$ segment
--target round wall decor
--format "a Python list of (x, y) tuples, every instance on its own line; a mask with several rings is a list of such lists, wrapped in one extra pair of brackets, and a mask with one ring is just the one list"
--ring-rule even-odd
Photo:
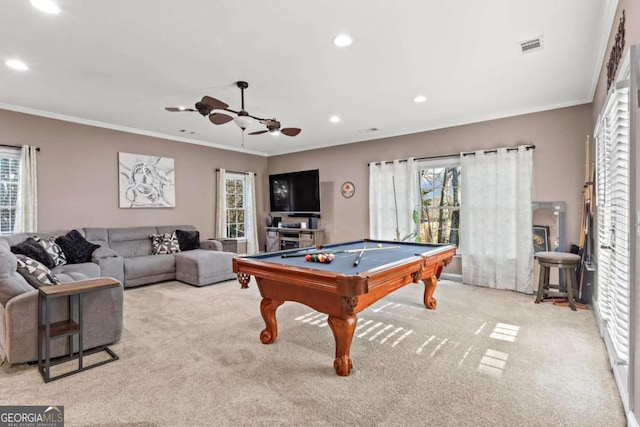
[(353, 183), (348, 181), (342, 184), (341, 188), (341, 192), (342, 196), (346, 198), (350, 198), (354, 195), (355, 191), (355, 187)]

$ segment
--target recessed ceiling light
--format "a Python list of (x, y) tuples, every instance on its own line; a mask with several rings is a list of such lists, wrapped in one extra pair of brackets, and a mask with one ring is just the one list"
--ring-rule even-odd
[(427, 99), (427, 97), (423, 95), (419, 95), (414, 98), (414, 102), (417, 103), (422, 103), (426, 101)]
[(10, 67), (19, 70), (28, 70), (28, 68), (26, 64), (19, 60), (12, 59), (14, 60), (9, 60), (5, 61), (5, 64)]
[(348, 46), (353, 43), (352, 42), (352, 38), (349, 36), (344, 34), (338, 36), (333, 39), (333, 44), (339, 47), (344, 47)]
[(60, 8), (56, 4), (56, 3), (51, 0), (30, 0), (31, 5), (44, 12), (51, 14), (56, 14), (60, 13)]
[(333, 123), (337, 123), (341, 121), (340, 117), (336, 116), (331, 116), (329, 120)]

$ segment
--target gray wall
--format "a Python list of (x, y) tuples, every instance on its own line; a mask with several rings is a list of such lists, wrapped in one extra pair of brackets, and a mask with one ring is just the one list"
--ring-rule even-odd
[[(15, 145), (35, 145), (41, 148), (38, 158), (38, 213), (40, 230), (54, 230), (85, 226), (133, 226), (155, 224), (192, 224), (200, 230), (202, 238), (214, 237), (215, 197), (215, 168), (222, 168), (230, 170), (256, 172), (257, 185), (261, 186), (266, 179), (267, 158), (263, 157), (89, 126), (4, 110), (0, 110), (0, 143)], [(175, 159), (176, 179), (176, 207), (168, 209), (161, 208), (145, 209), (119, 209), (118, 204), (118, 152), (124, 152), (171, 157)], [(258, 206), (266, 206), (262, 193), (258, 195)]]
[[(585, 141), (591, 130), (591, 104), (578, 106), (403, 136), (351, 144), (292, 154), (270, 157), (268, 163), (269, 173), (316, 168), (320, 170), (323, 223), (328, 229), (328, 240), (333, 242), (349, 239), (355, 239), (368, 236), (368, 163), (383, 160), (446, 155), (468, 151), (526, 144), (535, 144), (534, 159), (534, 182), (533, 199), (541, 201), (565, 201), (567, 205), (567, 242), (578, 243), (581, 216), (582, 192), (584, 181)], [(355, 195), (349, 199), (342, 198), (339, 187), (345, 181), (354, 182), (356, 189)]]

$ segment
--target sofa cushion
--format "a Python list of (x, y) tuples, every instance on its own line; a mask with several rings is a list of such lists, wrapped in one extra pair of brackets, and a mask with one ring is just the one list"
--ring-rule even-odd
[(140, 256), (151, 255), (152, 251), (151, 241), (149, 235), (157, 233), (156, 227), (145, 226), (141, 227), (113, 228), (108, 229), (109, 243), (109, 247), (115, 251), (124, 258)]
[(176, 263), (176, 279), (197, 286), (202, 286), (211, 284), (222, 281), (234, 279), (236, 276), (232, 269), (232, 261), (236, 254), (229, 252), (223, 252), (198, 249), (185, 252), (181, 252), (175, 255)]
[(180, 251), (186, 251), (200, 248), (199, 241), (199, 230), (191, 231), (178, 229), (174, 232), (178, 240), (179, 246)]
[(21, 254), (16, 254), (17, 266), (17, 270), (26, 280), (30, 285), (37, 289), (42, 286), (59, 285), (59, 281), (49, 268), (38, 261)]
[(85, 262), (87, 263), (67, 264), (55, 268), (51, 271), (57, 276), (64, 274), (73, 276), (75, 274), (80, 274), (87, 278), (97, 278), (102, 276), (100, 267), (98, 264), (91, 262)]
[(61, 284), (64, 283), (69, 283), (77, 281), (85, 280), (90, 278), (85, 275), (81, 273), (75, 272), (70, 272), (68, 273), (61, 273), (56, 275), (56, 276)]
[(161, 234), (151, 234), (150, 236), (152, 244), (152, 255), (168, 254), (172, 254), (180, 251), (179, 243), (175, 233), (163, 233)]
[(175, 273), (175, 256), (172, 254), (166, 254), (164, 255), (152, 255), (133, 257), (124, 259), (124, 268), (125, 280), (163, 274), (166, 273)]
[(39, 262), (44, 265), (48, 268), (53, 268), (55, 265), (53, 260), (44, 248), (44, 247), (32, 238), (31, 237), (18, 244), (11, 247), (11, 251), (15, 254), (22, 254), (26, 256)]
[(63, 265), (67, 263), (65, 254), (60, 246), (55, 242), (56, 236), (51, 236), (45, 237), (37, 236), (32, 238), (42, 246), (52, 259), (55, 266)]
[(89, 242), (76, 230), (72, 230), (64, 236), (59, 236), (55, 241), (62, 249), (67, 259), (67, 262), (71, 264), (87, 262), (91, 261), (93, 251), (101, 246)]
[(4, 249), (0, 254), (0, 282), (0, 305), (6, 306), (7, 302), (16, 296), (26, 292), (32, 291), (33, 287), (27, 283), (25, 279), (20, 274), (16, 273), (17, 263), (16, 257), (8, 251), (9, 245), (5, 242), (0, 242), (0, 249)]

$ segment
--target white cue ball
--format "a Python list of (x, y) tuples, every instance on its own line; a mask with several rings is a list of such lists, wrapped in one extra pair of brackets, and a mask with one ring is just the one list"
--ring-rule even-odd
[(382, 248), (382, 244), (378, 243), (380, 244), (377, 244), (377, 248)]

